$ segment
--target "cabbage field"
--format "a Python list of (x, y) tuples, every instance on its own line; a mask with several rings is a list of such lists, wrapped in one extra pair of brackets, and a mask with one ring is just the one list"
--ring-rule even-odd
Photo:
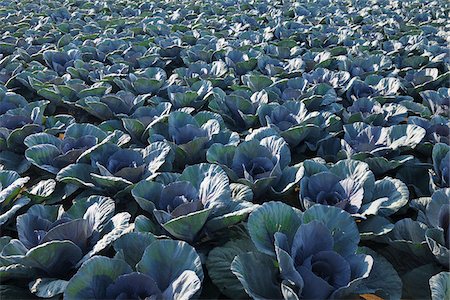
[(450, 2), (444, 0), (99, 0), (0, 0), (0, 299), (291, 299), (450, 299), (450, 126)]

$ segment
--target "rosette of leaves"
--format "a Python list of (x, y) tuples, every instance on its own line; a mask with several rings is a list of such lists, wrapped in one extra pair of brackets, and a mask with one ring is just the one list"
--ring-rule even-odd
[(71, 49), (66, 52), (65, 51), (49, 50), (44, 51), (42, 55), (47, 65), (61, 76), (65, 73), (67, 68), (73, 66), (74, 60), (81, 58), (81, 52), (77, 49)]
[(129, 74), (127, 79), (122, 79), (118, 78), (114, 79), (114, 83), (118, 85), (121, 89), (127, 91), (132, 92), (138, 95), (149, 94), (157, 94), (160, 90), (166, 84), (167, 76), (166, 72), (162, 68), (156, 67), (151, 67), (143, 69), (139, 69), (134, 72)]
[(401, 92), (404, 88), (403, 84), (398, 78), (394, 77), (384, 77), (377, 75), (372, 75), (374, 76), (367, 77), (365, 81), (366, 82), (375, 89), (376, 93), (375, 94), (376, 97), (384, 101), (390, 99), (395, 99), (399, 97), (400, 100), (402, 96), (398, 96)]
[(425, 69), (417, 70), (409, 70), (405, 73), (404, 80), (406, 87), (412, 89), (419, 89), (428, 83), (429, 83), (435, 80), (439, 75), (439, 70), (436, 68), (423, 68)]
[(410, 206), (416, 210), (417, 214), (414, 218), (406, 217), (397, 221), (394, 227), (386, 236), (385, 242), (388, 246), (383, 249), (377, 250), (391, 262), (402, 277), (403, 285), (404, 286), (403, 295), (410, 297), (414, 294), (421, 298), (429, 298), (430, 296), (428, 280), (434, 275), (448, 268), (449, 260), (449, 250), (445, 235), (448, 234), (448, 223), (445, 218), (448, 218), (448, 207), (450, 194), (448, 189), (441, 189), (433, 193), (432, 197), (423, 197), (411, 201)]
[[(274, 32), (274, 36), (278, 39), (284, 38), (286, 37), (290, 37), (295, 34), (298, 34), (301, 39), (303, 40), (305, 34), (310, 27), (305, 25), (298, 22), (286, 22), (286, 25), (281, 27), (277, 27)], [(303, 4), (298, 3), (294, 3), (291, 8), (288, 9), (288, 14), (292, 16), (302, 16), (307, 17), (311, 16), (311, 12), (305, 8)], [(268, 13), (268, 7), (264, 8), (263, 6), (258, 6), (258, 11), (262, 14)]]
[[(212, 92), (208, 106), (211, 110), (221, 115), (229, 128), (240, 132), (244, 131), (255, 125), (258, 119), (257, 115), (257, 110), (260, 105), (269, 102), (268, 94), (264, 91), (256, 92), (252, 93), (244, 90), (236, 91), (228, 95), (222, 90), (216, 87)], [(254, 79), (256, 85), (256, 78), (255, 80)]]
[(411, 70), (406, 73), (405, 79), (408, 78), (406, 81), (410, 88), (409, 88), (408, 92), (412, 94), (416, 94), (417, 92), (422, 93), (422, 91), (438, 90), (445, 86), (450, 78), (450, 73), (447, 69), (443, 72), (436, 68), (421, 68), (418, 70)]
[(226, 39), (216, 37), (208, 33), (206, 36), (200, 37), (197, 39), (196, 44), (181, 51), (180, 56), (184, 63), (188, 65), (194, 62), (201, 61), (208, 63), (212, 63), (214, 60), (214, 56), (221, 52), (225, 52), (225, 48), (227, 44)]
[(341, 140), (342, 150), (339, 156), (365, 161), (376, 175), (385, 173), (398, 167), (402, 164), (413, 158), (411, 155), (402, 155), (402, 152), (413, 149), (422, 141), (426, 134), (426, 130), (418, 126), (409, 124), (395, 125), (389, 127), (373, 126), (360, 122), (344, 125), (344, 139)]
[(78, 299), (82, 298), (95, 299), (190, 299), (199, 293), (204, 276), (200, 258), (193, 247), (183, 241), (167, 240), (156, 240), (151, 234), (137, 233), (128, 233), (117, 240), (114, 244), (117, 254), (113, 259), (103, 256), (95, 256), (85, 262), (69, 282), (64, 294), (64, 299)]
[(21, 85), (25, 87), (31, 91), (38, 92), (40, 88), (44, 87), (48, 87), (48, 85), (56, 84), (62, 84), (65, 80), (65, 78), (58, 75), (58, 73), (52, 70), (37, 62), (33, 62), (27, 69), (18, 74), (15, 78)]
[[(305, 67), (305, 71), (311, 71), (311, 70), (322, 68), (330, 64), (331, 60), (332, 57), (331, 52), (324, 50), (326, 51), (321, 51), (318, 49), (308, 49), (301, 55), (301, 59), (304, 61)], [(313, 40), (316, 47), (319, 47), (319, 43), (321, 44), (320, 40), (318, 38)], [(315, 32), (317, 36), (319, 34), (316, 30)], [(305, 32), (302, 33), (305, 34)], [(305, 39), (305, 37), (302, 38)]]
[(16, 171), (22, 173), (29, 169), (30, 164), (23, 156), (26, 146), (24, 140), (28, 135), (45, 130), (49, 132), (57, 132), (64, 129), (67, 125), (73, 122), (75, 118), (65, 115), (59, 115), (45, 118), (43, 114), (48, 101), (39, 101), (30, 103), (23, 107), (9, 110), (0, 116), (0, 164), (3, 168)]
[(161, 118), (167, 117), (172, 109), (172, 104), (168, 102), (162, 102), (154, 106), (142, 106), (138, 108), (128, 117), (122, 117), (121, 120), (124, 128), (131, 137), (134, 143), (143, 144), (147, 143), (149, 132), (150, 127)]
[(68, 67), (67, 72), (75, 79), (80, 79), (86, 82), (96, 82), (103, 81), (111, 83), (117, 78), (121, 78), (126, 76), (129, 71), (129, 66), (124, 63), (115, 63), (111, 65), (105, 65), (99, 61), (95, 61), (85, 62), (81, 60), (74, 60), (74, 67)]
[(138, 108), (143, 106), (146, 100), (146, 96), (142, 95), (136, 96), (132, 93), (127, 91), (122, 90), (114, 94), (106, 94), (100, 97), (96, 96), (87, 96), (78, 101), (76, 105), (86, 111), (90, 114), (102, 120), (106, 120), (123, 117), (127, 117), (133, 113)]
[(182, 44), (183, 44), (182, 40), (178, 37), (174, 36), (157, 36), (154, 41), (157, 45), (159, 48), (159, 55), (164, 58), (167, 59), (175, 59), (179, 57), (181, 52), (183, 48)]
[(38, 101), (27, 104), (25, 107), (7, 110), (4, 114), (0, 115), (0, 149), (5, 150), (9, 149), (10, 150), (19, 153), (23, 152), (26, 148), (23, 142), (26, 136), (34, 133), (41, 132), (44, 128), (44, 111), (49, 101)]
[[(150, 35), (151, 36), (159, 36), (157, 35), (165, 36), (169, 35), (171, 30), (170, 29), (169, 25), (164, 23), (165, 22), (161, 22), (161, 18), (148, 18), (150, 19), (146, 21), (144, 25), (144, 32)], [(150, 9), (148, 10), (155, 8), (147, 3), (143, 3), (138, 7), (141, 9)]]
[(316, 68), (310, 72), (302, 74), (302, 78), (307, 81), (310, 86), (320, 85), (318, 84), (324, 83), (336, 89), (341, 88), (347, 84), (351, 77), (351, 75), (346, 71), (332, 71), (325, 68)]
[(346, 123), (363, 122), (371, 125), (380, 126), (389, 126), (396, 125), (405, 120), (408, 114), (407, 108), (399, 104), (394, 103), (390, 103), (382, 105), (374, 99), (365, 98), (361, 98), (354, 101), (352, 105), (347, 108), (344, 112), (344, 119)]
[(450, 187), (450, 145), (442, 143), (438, 143), (433, 147), (432, 156), (433, 168), (434, 174), (431, 175), (431, 190), (438, 188)]
[(246, 74), (241, 76), (241, 81), (243, 85), (250, 89), (253, 93), (260, 92), (273, 84), (273, 80), (268, 76), (263, 75), (256, 73), (252, 73), (254, 74)]
[(68, 183), (72, 183), (91, 188), (103, 189), (109, 193), (118, 192), (126, 193), (137, 183), (154, 175), (159, 171), (170, 171), (173, 158), (173, 154), (169, 145), (164, 142), (154, 142), (144, 148), (122, 148), (116, 144), (113, 140), (105, 139), (103, 142), (92, 148), (74, 163), (69, 165), (61, 170), (57, 175), (57, 180)]
[(91, 124), (80, 124), (76, 123), (67, 127), (61, 139), (52, 135), (45, 133), (38, 133), (27, 136), (24, 142), (28, 148), (25, 152), (25, 156), (31, 163), (39, 168), (56, 175), (61, 169), (66, 167), (71, 164), (74, 164), (83, 153), (96, 145), (107, 137), (107, 133), (96, 126)]
[(18, 239), (11, 239), (2, 249), (0, 256), (3, 274), (5, 279), (23, 278), (29, 280), (31, 291), (41, 297), (49, 298), (64, 292), (67, 282), (82, 262), (106, 248), (116, 239), (131, 229), (129, 222), (131, 215), (126, 212), (115, 214), (115, 205), (112, 199), (100, 196), (92, 196), (86, 199), (81, 199), (73, 204), (69, 210), (65, 211), (62, 206), (34, 205), (24, 214), (17, 217), (17, 223)]
[(409, 193), (407, 186), (401, 180), (389, 177), (377, 180), (367, 164), (363, 162), (349, 159), (347, 160), (342, 160), (331, 166), (327, 165), (319, 160), (307, 160), (302, 163), (304, 170), (304, 174), (300, 182), (300, 186), (299, 197), (302, 207), (306, 209), (316, 204), (320, 204), (339, 207), (356, 217), (361, 218), (358, 223), (360, 232), (363, 238), (368, 239), (385, 234), (394, 228), (389, 217), (397, 212), (408, 203)]
[(253, 70), (257, 65), (257, 59), (261, 53), (252, 49), (245, 51), (235, 50), (233, 49), (227, 53), (224, 59), (226, 64), (230, 67), (233, 68), (237, 75), (243, 75)]
[[(424, 197), (413, 200), (412, 206), (418, 211), (417, 221), (407, 223), (410, 231), (415, 233), (415, 235), (411, 235), (411, 237), (415, 236), (418, 240), (408, 239), (411, 243), (415, 243), (417, 244), (420, 239), (420, 244), (427, 244), (429, 249), (439, 263), (448, 269), (450, 258), (450, 246), (449, 242), (450, 238), (450, 227), (449, 223), (450, 217), (450, 188), (443, 188), (435, 191), (431, 197)], [(419, 232), (418, 228), (422, 229)], [(402, 224), (397, 225), (401, 226)]]
[(326, 83), (320, 83), (307, 89), (306, 93), (301, 96), (301, 101), (305, 104), (307, 109), (311, 111), (327, 112), (333, 114), (338, 113), (343, 110), (342, 104), (338, 103), (342, 100), (338, 95), (336, 91), (333, 87)]
[[(285, 72), (284, 68), (286, 64), (282, 59), (276, 58), (276, 53), (274, 57), (269, 56), (264, 54), (258, 57), (258, 69), (262, 74), (270, 76), (279, 76)], [(270, 49), (271, 48), (267, 49), (266, 50), (266, 51)]]
[(189, 86), (175, 84), (167, 86), (167, 95), (170, 102), (176, 110), (177, 109), (187, 107), (191, 107), (197, 109), (201, 108), (205, 104), (208, 99), (207, 97), (212, 89), (212, 82), (205, 80), (198, 80), (193, 83)]
[(127, 48), (129, 44), (124, 40), (119, 38), (113, 37), (115, 38), (107, 38), (99, 40), (95, 45), (94, 52), (94, 59), (101, 62), (107, 62), (105, 61), (113, 62), (114, 56), (122, 53)]
[(57, 72), (51, 69), (47, 68), (39, 62), (33, 62), (27, 69), (17, 75), (16, 80), (31, 91), (38, 93), (41, 88), (45, 88), (50, 86), (54, 84), (56, 85), (64, 83), (64, 81), (68, 79), (63, 76), (60, 76)]
[[(348, 298), (362, 290), (367, 290), (367, 284), (374, 261), (370, 255), (358, 254), (359, 234), (356, 225), (349, 214), (335, 207), (317, 205), (310, 208), (303, 213), (285, 204), (278, 202), (270, 202), (264, 204), (252, 212), (249, 217), (248, 224), (249, 235), (257, 251), (238, 254), (231, 263), (231, 270), (236, 276), (247, 294), (256, 299), (299, 299), (303, 298), (312, 299)], [(258, 266), (256, 273), (254, 267)]]
[(149, 126), (148, 132), (149, 136), (148, 141), (151, 142), (164, 140), (169, 142), (175, 153), (175, 159), (177, 166), (182, 167), (186, 164), (194, 164), (205, 160), (206, 153), (210, 146), (216, 143), (223, 145), (233, 145), (237, 144), (239, 140), (239, 136), (226, 128), (225, 124), (220, 115), (210, 112), (202, 111), (193, 116), (185, 112), (179, 111), (174, 111), (166, 117), (160, 119), (151, 126)]
[(86, 106), (84, 102), (84, 98), (95, 97), (101, 97), (111, 91), (112, 87), (109, 83), (103, 82), (96, 82), (91, 85), (87, 84), (81, 79), (70, 79), (64, 78), (63, 82), (55, 84), (43, 83), (33, 80), (33, 85), (39, 95), (49, 100), (53, 103), (60, 106), (64, 104), (71, 106), (76, 105)]
[(353, 77), (348, 83), (346, 87), (345, 88), (345, 96), (348, 103), (350, 104), (357, 100), (357, 99), (374, 97), (378, 95), (376, 89), (369, 84), (364, 81), (361, 80), (357, 77)]
[(217, 144), (212, 145), (207, 153), (207, 160), (212, 163), (216, 163), (222, 166), (232, 181), (241, 183), (250, 187), (253, 191), (255, 197), (260, 197), (269, 191), (277, 194), (287, 192), (300, 180), (303, 170), (298, 165), (294, 166), (289, 166), (291, 159), (291, 155), (289, 147), (283, 138), (277, 135), (276, 131), (267, 128), (263, 128), (255, 131), (252, 135), (247, 136), (246, 140), (237, 145), (233, 145), (225, 146)]
[(76, 61), (75, 59), (73, 66), (67, 68), (67, 73), (69, 73), (73, 79), (79, 79), (84, 81), (87, 82), (92, 81), (90, 82), (95, 82), (102, 78), (94, 78), (97, 76), (91, 77), (92, 72), (93, 73), (100, 73), (98, 70), (96, 71), (97, 68), (102, 69), (106, 67), (101, 63), (97, 61), (85, 62), (81, 59), (77, 59)]
[(0, 115), (4, 115), (7, 111), (12, 110), (18, 108), (25, 107), (28, 103), (24, 97), (20, 95), (13, 92), (9, 91), (2, 85), (0, 85)]
[(431, 226), (425, 233), (427, 243), (431, 251), (438, 261), (444, 266), (448, 268), (450, 259), (450, 188), (440, 189), (433, 193), (430, 203), (427, 205), (426, 210), (427, 217)]
[[(2, 69), (0, 72), (0, 84), (4, 85), (13, 80), (13, 75), (16, 68), (21, 66), (22, 65), (20, 61), (16, 60), (15, 61), (13, 60), (14, 56), (12, 55), (5, 55), (7, 56), (2, 55), (2, 57), (0, 60), (1, 66), (2, 64)], [(9, 44), (14, 48), (15, 47), (13, 44)]]
[(210, 81), (212, 86), (216, 87), (227, 88), (232, 82), (234, 78), (229, 72), (227, 65), (222, 60), (212, 61), (211, 65), (202, 62), (198, 62), (190, 64), (187, 68), (181, 68), (177, 70), (177, 73), (180, 72), (179, 75), (183, 74), (185, 79), (190, 83), (192, 83), (200, 79)]
[(385, 103), (397, 103), (407, 108), (409, 117), (406, 119), (408, 119), (414, 116), (419, 116), (427, 119), (432, 118), (432, 114), (429, 108), (425, 105), (421, 103), (415, 102), (413, 97), (409, 96), (394, 96), (392, 97), (387, 97), (381, 98), (383, 97), (374, 98), (378, 101)]
[(300, 48), (295, 41), (288, 39), (285, 39), (278, 41), (276, 45), (271, 43), (264, 47), (264, 51), (267, 55), (262, 55), (258, 57), (258, 68), (261, 73), (266, 75), (273, 76), (286, 76), (282, 73), (286, 72), (285, 68), (288, 64), (291, 58), (295, 59), (296, 58), (302, 60), (301, 58), (297, 57), (300, 53)]
[(350, 65), (348, 68), (349, 73), (353, 76), (358, 76), (364, 79), (368, 75), (376, 73), (377, 74), (382, 74), (383, 71), (387, 71), (393, 68), (394, 66), (393, 62), (388, 56), (380, 54), (375, 54), (368, 57), (362, 58), (357, 57), (349, 60)]
[(419, 94), (424, 99), (423, 103), (430, 109), (433, 115), (439, 115), (449, 117), (450, 97), (450, 88), (441, 87), (437, 91), (431, 90), (424, 91)]
[(286, 101), (281, 104), (275, 102), (260, 105), (257, 112), (261, 126), (270, 126), (275, 128), (288, 144), (292, 147), (297, 147), (299, 144), (304, 143), (314, 150), (319, 139), (318, 137), (323, 135), (321, 127), (325, 120), (319, 112), (309, 112), (303, 103), (296, 101)]
[[(280, 80), (274, 83), (273, 87), (277, 87), (280, 91), (277, 96), (283, 101), (293, 100), (297, 100), (301, 98), (306, 92), (308, 82), (301, 77), (292, 77), (294, 78), (284, 79)], [(270, 91), (274, 89), (268, 88)]]
[[(119, 59), (115, 60), (116, 63), (126, 63), (131, 67), (136, 68), (134, 69), (139, 68), (139, 66), (138, 59), (139, 59), (144, 56), (148, 53), (148, 47), (143, 45), (139, 45), (138, 41), (142, 41), (142, 38), (138, 38), (136, 42), (131, 45), (126, 49), (123, 51), (122, 56), (123, 60)], [(140, 10), (136, 9), (135, 8), (135, 13), (138, 14)]]
[(8, 222), (17, 212), (21, 208), (28, 204), (31, 201), (28, 197), (20, 195), (23, 188), (25, 184), (29, 181), (30, 177), (21, 177), (18, 173), (14, 171), (0, 170), (0, 226)]
[[(283, 67), (284, 71), (287, 75), (288, 77), (292, 77), (301, 75), (305, 70), (306, 65), (302, 58), (300, 57), (294, 57), (290, 59), (285, 60), (287, 61), (286, 62)], [(298, 49), (300, 48), (295, 48)]]
[(424, 138), (422, 143), (417, 146), (418, 150), (429, 155), (432, 151), (433, 146), (438, 143), (450, 144), (450, 122), (447, 118), (440, 116), (434, 116), (429, 119), (424, 118), (415, 116), (411, 116), (407, 120), (408, 124), (413, 124), (421, 127), (426, 130), (426, 134)]
[[(136, 201), (142, 209), (152, 214), (157, 223), (168, 233), (175, 238), (191, 242), (198, 239), (205, 234), (210, 235), (214, 232), (240, 222), (246, 218), (253, 205), (243, 200), (233, 200), (229, 181), (225, 172), (217, 165), (203, 163), (186, 167), (181, 174), (156, 178), (156, 181), (142, 181), (134, 187), (131, 193)], [(147, 223), (152, 221), (141, 216), (137, 218), (137, 222)], [(241, 190), (246, 193), (245, 189)]]
[(368, 124), (379, 125), (380, 119), (384, 119), (383, 113), (383, 109), (380, 103), (372, 99), (366, 98), (362, 98), (354, 101), (353, 104), (348, 107), (344, 112), (344, 119), (346, 123), (363, 122)]

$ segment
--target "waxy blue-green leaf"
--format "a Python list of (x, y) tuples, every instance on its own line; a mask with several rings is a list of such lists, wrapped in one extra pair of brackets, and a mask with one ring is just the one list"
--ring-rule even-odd
[(123, 235), (115, 241), (113, 245), (115, 250), (119, 256), (131, 266), (135, 266), (140, 261), (145, 250), (150, 244), (156, 240), (155, 236), (150, 233), (135, 232), (131, 232)]
[(113, 282), (118, 277), (123, 274), (131, 273), (132, 271), (131, 267), (124, 261), (119, 259), (113, 259), (102, 256), (94, 256), (83, 264), (75, 275), (71, 279), (67, 285), (64, 295), (64, 299), (73, 299), (88, 298), (93, 299), (104, 298), (107, 286)]
[(250, 214), (248, 222), (248, 230), (251, 238), (257, 249), (263, 253), (273, 256), (275, 255), (274, 246), (274, 233), (279, 232), (284, 233), (288, 237), (288, 241), (291, 242), (298, 228), (302, 223), (301, 214), (288, 205), (280, 202), (267, 202), (256, 209)]
[(430, 285), (431, 293), (431, 299), (434, 300), (442, 299), (446, 299), (450, 297), (450, 273), (448, 272), (442, 272), (438, 274), (431, 277), (429, 281)]
[(240, 254), (233, 259), (231, 266), (231, 270), (233, 273), (239, 280), (247, 294), (255, 299), (278, 299), (282, 298), (281, 291), (277, 283), (276, 284), (278, 275), (275, 268), (276, 262), (273, 257), (263, 253), (257, 252), (249, 252)]
[(50, 298), (62, 294), (63, 294), (69, 281), (50, 278), (39, 278), (29, 284), (30, 290), (31, 292), (39, 297), (44, 298)]
[(29, 250), (23, 258), (21, 263), (29, 267), (37, 268), (44, 271), (50, 276), (60, 276), (64, 274), (69, 270), (74, 267), (77, 262), (81, 259), (82, 253), (79, 247), (72, 242), (67, 240), (61, 241), (55, 240), (40, 245)]
[(141, 259), (136, 267), (137, 271), (147, 274), (156, 280), (157, 284), (160, 289), (164, 290), (179, 276), (185, 271), (189, 270), (194, 272), (201, 281), (204, 277), (200, 258), (194, 249), (188, 244), (182, 241), (168, 240), (158, 240), (147, 247), (144, 252)]
[(237, 240), (233, 240), (228, 242), (224, 245), (215, 248), (209, 252), (206, 262), (206, 266), (208, 270), (208, 274), (211, 278), (213, 282), (220, 290), (224, 294), (231, 298), (244, 298), (246, 294), (242, 285), (235, 275), (231, 272), (231, 265), (236, 256), (248, 252), (256, 250), (251, 240), (247, 239), (241, 239)]
[(314, 205), (303, 213), (302, 222), (306, 224), (314, 220), (322, 222), (333, 234), (334, 246), (334, 250), (344, 256), (355, 252), (360, 239), (358, 228), (350, 214), (336, 207), (321, 205)]

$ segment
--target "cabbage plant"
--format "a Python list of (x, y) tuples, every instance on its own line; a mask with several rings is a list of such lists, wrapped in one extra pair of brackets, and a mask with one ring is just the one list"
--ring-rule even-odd
[[(26, 213), (17, 217), (18, 239), (11, 239), (2, 249), (0, 256), (1, 266), (5, 267), (5, 275), (20, 278), (21, 274), (16, 270), (22, 270), (30, 283), (30, 288), (40, 296), (51, 297), (64, 292), (68, 280), (72, 271), (77, 269), (82, 262), (106, 248), (116, 239), (126, 232), (131, 229), (129, 222), (131, 215), (126, 212), (116, 214), (114, 200), (101, 196), (92, 196), (86, 199), (82, 199), (73, 204), (71, 208), (65, 211), (62, 206), (55, 206), (35, 204)], [(43, 282), (53, 282), (55, 289), (46, 289), (49, 287), (38, 283)]]
[(347, 123), (362, 122), (372, 125), (379, 126), (389, 126), (396, 125), (403, 121), (407, 116), (408, 111), (407, 108), (399, 104), (393, 103), (389, 103), (382, 105), (374, 99), (365, 98), (361, 98), (354, 101), (352, 105), (348, 107), (346, 111), (344, 111), (344, 118)]
[[(102, 256), (96, 256), (86, 261), (68, 283), (64, 295), (64, 299), (78, 299), (82, 298), (99, 299), (189, 299), (195, 296), (200, 290), (204, 276), (200, 258), (193, 247), (183, 241), (167, 240), (157, 240), (148, 235), (130, 233), (124, 235), (115, 242), (114, 247), (118, 252), (115, 258), (110, 258)], [(142, 244), (139, 240), (147, 242)]]
[[(421, 245), (426, 244), (431, 252), (431, 254), (435, 256), (436, 260), (445, 267), (448, 267), (449, 263), (449, 233), (450, 227), (449, 223), (450, 209), (450, 205), (449, 201), (450, 197), (450, 188), (437, 189), (430, 197), (424, 197), (413, 200), (412, 206), (418, 211), (418, 216), (416, 221), (406, 223), (410, 230), (414, 232), (416, 240), (406, 239), (416, 244), (420, 242)], [(406, 226), (400, 223), (396, 226)], [(395, 241), (395, 237), (391, 238)]]
[(228, 95), (222, 90), (217, 88), (212, 91), (211, 99), (209, 102), (208, 107), (213, 111), (221, 115), (228, 126), (233, 130), (240, 132), (246, 130), (255, 124), (257, 120), (257, 109), (261, 104), (270, 102), (269, 101), (266, 91), (256, 91), (253, 93), (246, 91), (237, 91)]
[(73, 66), (73, 62), (81, 56), (81, 52), (77, 49), (71, 49), (66, 52), (60, 51), (48, 50), (43, 52), (43, 57), (47, 65), (59, 74), (63, 75), (68, 67)]
[(197, 163), (204, 160), (206, 153), (210, 146), (216, 143), (224, 145), (234, 145), (240, 140), (237, 134), (227, 129), (222, 119), (219, 115), (209, 112), (201, 112), (193, 116), (185, 112), (179, 111), (175, 111), (166, 117), (159, 120), (149, 127), (148, 132), (149, 135), (148, 142), (163, 141), (168, 141), (174, 150), (176, 157), (176, 163), (181, 166)]
[(449, 144), (450, 142), (450, 124), (448, 119), (438, 116), (432, 117), (429, 119), (418, 117), (412, 116), (408, 118), (408, 123), (416, 125), (421, 127), (426, 130), (426, 134), (424, 138), (422, 143), (417, 146), (418, 150), (421, 150), (429, 155), (432, 150), (433, 146), (438, 143)]
[(234, 78), (230, 73), (228, 69), (226, 64), (222, 60), (218, 60), (213, 62), (209, 64), (198, 62), (190, 64), (188, 68), (181, 68), (177, 69), (177, 73), (184, 74), (183, 78), (185, 78), (188, 82), (193, 83), (200, 79), (201, 80), (206, 80), (211, 82), (212, 86), (225, 88), (233, 82)]
[(28, 177), (21, 177), (17, 172), (13, 171), (4, 170), (0, 170), (0, 226), (8, 222), (20, 209), (26, 205), (31, 201), (28, 197), (20, 195), (21, 191), (26, 183), (31, 179)]
[(117, 78), (113, 81), (123, 90), (132, 92), (138, 95), (147, 94), (157, 94), (164, 85), (167, 78), (167, 75), (163, 68), (155, 67), (151, 67), (149, 68), (141, 69), (129, 74), (127, 79), (121, 79)]
[(0, 115), (2, 115), (8, 111), (14, 109), (23, 107), (27, 105), (28, 103), (24, 97), (19, 94), (17, 94), (13, 92), (7, 91), (7, 89), (2, 85), (0, 85)]
[[(429, 247), (432, 252), (440, 263), (447, 267), (448, 267), (450, 258), (450, 222), (449, 224), (450, 216), (450, 204), (448, 200), (450, 199), (450, 190), (446, 188), (437, 191), (433, 193), (431, 202), (428, 204), (426, 209), (427, 217), (431, 226), (425, 233), (426, 240)], [(437, 223), (435, 218), (437, 215)]]
[(0, 144), (2, 150), (9, 150), (15, 152), (19, 152), (24, 151), (26, 147), (23, 143), (25, 137), (31, 134), (43, 131), (44, 111), (49, 101), (41, 101), (28, 104), (24, 107), (8, 110), (0, 116)]
[[(269, 202), (256, 209), (249, 217), (248, 228), (251, 239), (257, 251), (240, 254), (235, 257), (231, 265), (231, 269), (243, 286), (247, 294), (254, 298), (283, 299), (295, 299), (308, 298), (315, 299), (344, 298), (356, 293), (364, 284), (364, 279), (368, 278), (373, 265), (373, 259), (370, 255), (356, 254), (359, 237), (356, 225), (349, 214), (344, 212), (338, 208), (327, 206), (314, 206), (302, 213), (280, 202)], [(254, 267), (258, 265), (258, 272), (249, 273)]]
[(186, 167), (182, 173), (173, 177), (163, 178), (159, 181), (142, 181), (134, 187), (131, 193), (136, 201), (142, 209), (152, 214), (160, 226), (167, 232), (175, 238), (191, 242), (197, 239), (204, 233), (210, 233), (241, 221), (247, 216), (252, 205), (233, 200), (228, 178), (225, 172), (217, 165), (205, 163)]
[(416, 125), (407, 124), (397, 125), (388, 127), (372, 126), (359, 122), (351, 124), (344, 125), (345, 137), (341, 140), (342, 148), (342, 153), (349, 158), (353, 158), (367, 162), (371, 168), (371, 170), (377, 174), (382, 174), (399, 166), (412, 158), (412, 156), (402, 155), (402, 152), (413, 149), (422, 141), (426, 134), (425, 129)]
[[(56, 178), (60, 181), (74, 183), (78, 185), (94, 188), (107, 190), (110, 192), (116, 192), (131, 189), (133, 185), (144, 179), (151, 177), (159, 170), (170, 170), (173, 159), (173, 155), (169, 146), (163, 142), (156, 142), (151, 144), (144, 148), (140, 148), (130, 149), (121, 147), (108, 138), (87, 152), (74, 163), (67, 166), (59, 171)], [(110, 137), (114, 135), (113, 132)]]
[(192, 83), (188, 86), (183, 85), (173, 84), (167, 87), (167, 95), (168, 99), (173, 106), (173, 107), (177, 109), (185, 107), (191, 107), (197, 109), (201, 108), (208, 100), (208, 96), (213, 87), (210, 81), (200, 79)]
[(442, 143), (438, 143), (433, 147), (432, 156), (433, 165), (434, 173), (432, 176), (432, 182), (435, 186), (444, 188), (445, 187), (449, 187), (450, 183), (450, 146), (446, 144)]
[(215, 144), (208, 150), (207, 156), (207, 160), (212, 163), (216, 163), (222, 166), (232, 181), (244, 184), (251, 188), (256, 197), (260, 197), (269, 191), (276, 193), (285, 193), (296, 184), (299, 180), (303, 170), (298, 166), (290, 166), (291, 160), (291, 154), (288, 145), (281, 136), (276, 135), (276, 131), (265, 128), (256, 131), (251, 135), (247, 136), (247, 140), (242, 142), (236, 146), (226, 146)]
[(323, 163), (312, 160), (307, 160), (303, 162), (304, 174), (300, 182), (300, 188), (299, 197), (303, 207), (306, 208), (310, 207), (317, 203), (332, 206), (336, 206), (352, 214), (365, 216), (370, 215), (377, 215), (388, 216), (396, 212), (408, 203), (409, 196), (409, 192), (405, 184), (401, 181), (397, 179), (386, 177), (380, 180), (375, 180), (375, 176), (366, 163), (354, 160), (342, 160), (330, 167)]
[(437, 91), (431, 90), (424, 91), (420, 93), (420, 94), (424, 101), (424, 104), (428, 106), (434, 115), (442, 115), (448, 117), (448, 113), (450, 105), (449, 101), (449, 97), (450, 89), (445, 87), (440, 87)]
[(167, 102), (163, 102), (153, 106), (143, 106), (136, 109), (130, 117), (125, 117), (121, 118), (122, 124), (124, 128), (131, 137), (134, 142), (138, 144), (145, 144), (148, 138), (149, 130), (151, 126), (161, 118), (166, 117), (170, 112), (172, 108), (172, 104)]
[(108, 120), (115, 117), (126, 117), (130, 115), (140, 107), (144, 105), (146, 98), (143, 94), (136, 97), (133, 93), (122, 90), (114, 94), (113, 93), (97, 96), (87, 96), (77, 101), (76, 105), (101, 120)]
[(57, 134), (64, 131), (66, 127), (74, 122), (74, 117), (67, 115), (57, 115), (48, 117), (43, 115), (49, 101), (41, 100), (29, 103), (22, 107), (11, 109), (0, 115), (0, 165), (7, 169), (14, 170), (20, 173), (27, 171), (31, 164), (25, 159), (23, 154), (27, 147), (24, 143), (26, 137), (35, 133), (44, 132), (51, 134)]
[(305, 143), (314, 149), (319, 139), (316, 137), (323, 135), (321, 127), (325, 120), (319, 112), (308, 112), (305, 106), (302, 102), (292, 101), (286, 101), (282, 104), (274, 103), (263, 104), (259, 106), (257, 113), (258, 113), (259, 121), (262, 126), (274, 126), (287, 143), (292, 147), (296, 147), (301, 143)]
[(64, 131), (62, 139), (46, 133), (37, 133), (26, 137), (24, 142), (28, 148), (25, 152), (26, 158), (34, 165), (42, 169), (51, 173), (56, 174), (63, 168), (71, 164), (76, 163), (77, 160), (83, 153), (96, 145), (107, 137), (106, 133), (96, 126), (89, 124), (72, 124)]
[(256, 67), (257, 63), (257, 58), (260, 54), (258, 52), (249, 50), (244, 52), (237, 50), (230, 50), (226, 55), (225, 59), (225, 63), (229, 66), (233, 68), (237, 75), (242, 75), (252, 70)]

